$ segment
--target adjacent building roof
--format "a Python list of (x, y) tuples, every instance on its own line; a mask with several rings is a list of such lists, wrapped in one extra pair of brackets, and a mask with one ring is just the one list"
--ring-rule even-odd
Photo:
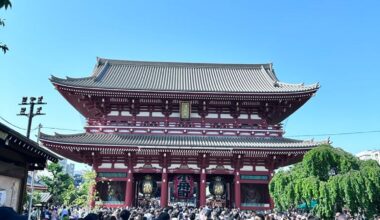
[(27, 158), (32, 160), (31, 155), (36, 158), (43, 158), (49, 160), (53, 162), (57, 162), (60, 158), (53, 153), (39, 146), (39, 144), (14, 130), (5, 125), (1, 123), (0, 124), (0, 142), (4, 141), (4, 145), (8, 146), (11, 149), (25, 155)]
[(311, 148), (321, 144), (323, 142), (304, 141), (278, 137), (260, 137), (238, 136), (211, 136), (171, 135), (150, 135), (128, 134), (122, 134), (86, 133), (80, 133), (82, 134), (66, 135), (57, 134), (55, 135), (51, 135), (41, 134), (41, 141), (54, 144), (79, 145), (90, 146), (95, 148), (111, 146), (124, 147), (158, 148), (173, 149), (213, 149), (217, 150), (236, 149), (299, 149)]
[[(37, 178), (34, 179), (33, 187), (35, 188), (42, 189), (46, 189), (47, 191), (47, 185), (42, 182), (41, 180), (37, 180)], [(27, 187), (31, 187), (32, 180), (32, 176), (28, 174), (27, 181)]]
[(356, 155), (359, 159), (364, 160), (374, 160), (378, 162), (380, 166), (380, 150), (366, 150), (368, 151), (364, 151), (360, 152), (357, 154)]
[(318, 84), (307, 85), (299, 84), (291, 84), (280, 82), (276, 76), (271, 64), (221, 64), (199, 63), (152, 62), (115, 60), (99, 58), (93, 72), (92, 76), (83, 78), (69, 78), (63, 79), (52, 76), (51, 81), (55, 84), (71, 87), (80, 88), (110, 90), (121, 90), (141, 92), (147, 91), (148, 92), (156, 91), (163, 92), (190, 92), (213, 93), (234, 93), (283, 94), (313, 92), (319, 88)]
[(49, 202), (49, 201), (52, 197), (52, 195), (48, 192), (43, 192), (45, 193), (40, 193), (41, 198), (40, 201), (41, 203), (45, 203)]

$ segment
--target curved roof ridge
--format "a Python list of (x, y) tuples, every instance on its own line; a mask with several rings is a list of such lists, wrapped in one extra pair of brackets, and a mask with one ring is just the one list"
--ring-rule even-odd
[(88, 133), (82, 132), (84, 133), (65, 134), (61, 134), (56, 132), (54, 132), (54, 135), (48, 134), (41, 132), (40, 133), (40, 138), (45, 139), (43, 138), (48, 138), (63, 137), (77, 137), (84, 136)]
[(305, 83), (289, 83), (278, 81), (277, 83), (281, 85), (288, 86), (286, 85), (290, 86), (305, 87), (318, 88), (320, 87), (318, 81), (317, 83), (313, 83), (311, 84), (305, 85)]
[(66, 76), (66, 79), (64, 78), (59, 77), (52, 75), (51, 74), (50, 81), (66, 81), (64, 82), (71, 81), (76, 81), (85, 80), (92, 79), (95, 77), (93, 76), (83, 77), (73, 78), (75, 77), (70, 77)]
[(164, 66), (187, 67), (200, 67), (205, 68), (207, 67), (214, 68), (218, 67), (223, 68), (256, 68), (254, 69), (261, 68), (262, 66), (266, 69), (271, 69), (271, 63), (255, 64), (246, 64), (224, 63), (211, 63), (189, 62), (179, 62), (157, 61), (148, 61), (126, 60), (110, 59), (104, 58), (97, 58), (97, 66), (102, 65), (108, 62), (109, 64), (124, 65), (157, 66)]
[(109, 62), (107, 60), (101, 67), (99, 71), (97, 71), (95, 70), (92, 76), (93, 76), (95, 81), (100, 81), (105, 75), (109, 66)]
[(269, 65), (269, 69), (265, 69), (263, 66), (262, 68), (266, 73), (274, 82), (278, 82), (279, 80), (274, 72), (273, 67), (273, 63), (270, 63)]

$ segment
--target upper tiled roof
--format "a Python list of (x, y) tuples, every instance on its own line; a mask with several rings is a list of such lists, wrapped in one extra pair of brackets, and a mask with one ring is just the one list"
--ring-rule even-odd
[(227, 136), (211, 136), (171, 135), (149, 135), (127, 134), (123, 134), (85, 133), (80, 133), (82, 134), (66, 135), (62, 135), (58, 134), (54, 135), (50, 135), (42, 134), (40, 138), (42, 142), (47, 142), (59, 144), (80, 145), (103, 146), (147, 147), (162, 148), (170, 149), (175, 148), (208, 149), (212, 148), (217, 149), (267, 149), (290, 148), (294, 149), (301, 148), (310, 148), (322, 144), (322, 142), (306, 141), (296, 140), (287, 138), (271, 137), (263, 137)]
[(130, 61), (103, 59), (99, 58), (94, 70), (92, 76), (83, 78), (69, 78), (63, 79), (52, 76), (51, 80), (53, 83), (72, 87), (113, 90), (142, 91), (181, 92), (241, 93), (298, 93), (314, 91), (320, 88), (318, 84), (307, 85), (299, 84), (291, 84), (279, 82), (272, 68), (272, 64), (224, 64), (190, 63), (156, 62)]

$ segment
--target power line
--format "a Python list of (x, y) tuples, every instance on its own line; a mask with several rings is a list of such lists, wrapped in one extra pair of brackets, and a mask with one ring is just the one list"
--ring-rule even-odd
[(376, 133), (380, 133), (380, 130), (374, 130), (370, 131), (357, 131), (349, 132), (333, 133), (316, 134), (309, 134), (295, 135), (291, 135), (287, 137), (303, 137), (320, 136), (333, 136), (350, 135), (363, 134)]
[[(49, 127), (44, 127), (42, 128), (56, 130), (71, 131), (76, 131), (80, 132), (83, 130), (69, 129), (65, 128)], [(28, 130), (25, 128), (23, 128), (10, 122), (1, 116), (0, 115), (0, 119), (1, 119), (8, 124), (18, 129), (24, 130)], [(37, 130), (38, 128), (38, 126), (32, 129), (30, 130)]]
[[(0, 119), (1, 119), (8, 124), (16, 128), (23, 130), (28, 130), (25, 128), (23, 128), (12, 123), (7, 120), (1, 116), (0, 115)], [(32, 129), (30, 130), (37, 130), (38, 128), (38, 126)]]
[(83, 130), (70, 129), (64, 128), (49, 127), (42, 127), (45, 129), (58, 130), (69, 131), (73, 131), (82, 132)]
[[(331, 133), (313, 134), (308, 134), (292, 135), (286, 136), (289, 137), (303, 137), (322, 136), (333, 136), (350, 135), (363, 134), (376, 133), (380, 133), (380, 130), (372, 130), (370, 131), (355, 131), (349, 132)], [(50, 127), (42, 127), (45, 129), (57, 130), (68, 131), (83, 132), (83, 130), (71, 129), (64, 128)], [(15, 127), (19, 129), (26, 130), (26, 129), (13, 124), (4, 118), (0, 116), (0, 120), (1, 119), (12, 126)], [(37, 127), (32, 129), (33, 130), (34, 130), (38, 129), (38, 125)]]
[(22, 130), (26, 130), (26, 128), (23, 128), (13, 124), (1, 116), (0, 117), (0, 118), (8, 124), (14, 127)]

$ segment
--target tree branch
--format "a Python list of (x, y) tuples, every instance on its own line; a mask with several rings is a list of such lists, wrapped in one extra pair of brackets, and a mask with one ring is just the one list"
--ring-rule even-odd
[(6, 9), (8, 9), (8, 7), (11, 8), (12, 6), (11, 2), (9, 1), (11, 0), (0, 0), (0, 9), (4, 7)]
[(3, 52), (4, 54), (10, 49), (6, 46), (8, 45), (2, 44), (0, 42), (0, 48)]

